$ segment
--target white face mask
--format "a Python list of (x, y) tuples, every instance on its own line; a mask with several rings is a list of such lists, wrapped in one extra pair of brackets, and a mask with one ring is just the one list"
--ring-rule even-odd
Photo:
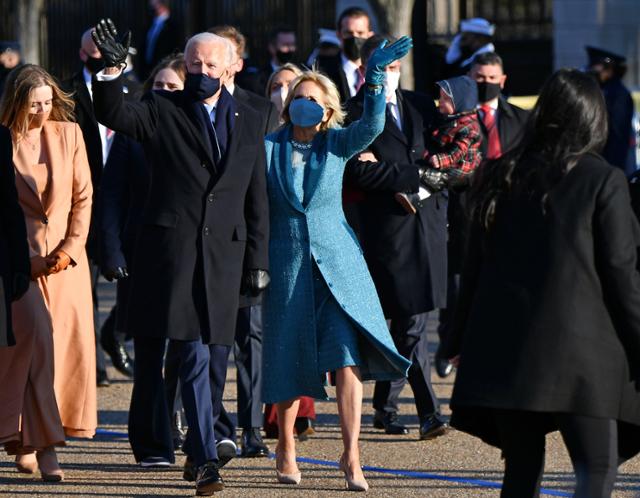
[(271, 93), (270, 100), (273, 102), (277, 109), (279, 114), (282, 112), (283, 106), (288, 94), (288, 89), (284, 87), (279, 87), (281, 88), (275, 90)]
[(385, 88), (387, 99), (394, 94), (398, 88), (399, 84), (400, 76), (400, 72), (396, 71), (385, 71)]

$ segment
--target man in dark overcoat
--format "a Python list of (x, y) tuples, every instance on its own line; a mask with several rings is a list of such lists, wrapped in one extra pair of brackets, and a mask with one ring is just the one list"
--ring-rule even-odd
[[(427, 199), (415, 215), (406, 213), (394, 197), (394, 193), (417, 191), (420, 183), (420, 162), (425, 151), (425, 133), (429, 132), (436, 114), (433, 99), (425, 95), (397, 89), (400, 61), (387, 66), (387, 116), (384, 130), (369, 148), (369, 162), (354, 158), (347, 165), (345, 181), (348, 186), (363, 191), (365, 199), (358, 205), (361, 228), (360, 236), (365, 258), (377, 289), (385, 315), (390, 322), (390, 331), (398, 351), (412, 362), (408, 375), (408, 380), (413, 390), (420, 423), (420, 438), (429, 439), (443, 433), (445, 425), (439, 418), (439, 405), (430, 381), (430, 367), (426, 330), (428, 311), (445, 306), (446, 299), (447, 233), (446, 223), (447, 201), (445, 193), (436, 193)], [(392, 382), (376, 382), (373, 403), (375, 410), (374, 425), (391, 434), (404, 434), (408, 432), (405, 426), (399, 423), (397, 417), (399, 395), (404, 384), (403, 380)], [(359, 92), (347, 105), (349, 122), (358, 119), (363, 111), (363, 92)], [(362, 56), (364, 61), (385, 38), (375, 34), (362, 47)]]
[(0, 347), (15, 346), (15, 339), (12, 331), (11, 316), (11, 302), (20, 298), (28, 290), (30, 282), (30, 271), (29, 250), (24, 215), (18, 201), (12, 157), (13, 153), (11, 135), (7, 128), (0, 126)]
[[(268, 448), (263, 441), (260, 430), (263, 422), (262, 407), (262, 310), (260, 297), (241, 296), (234, 345), (234, 358), (237, 370), (237, 419), (238, 427), (242, 428), (241, 443), (241, 457), (266, 457), (270, 454)], [(260, 116), (264, 136), (272, 132), (279, 126), (279, 115), (275, 106), (271, 101), (240, 86), (237, 80), (238, 73), (243, 69), (244, 61), (242, 57), (246, 49), (246, 38), (236, 27), (227, 25), (211, 27), (208, 31), (223, 37), (230, 41), (235, 48), (235, 57), (225, 87), (234, 98), (257, 111)], [(225, 452), (232, 457), (236, 455), (236, 426), (223, 406), (215, 430), (219, 454)]]
[[(136, 359), (135, 374), (146, 378), (148, 387), (156, 383), (155, 389), (162, 390), (162, 361), (165, 338), (180, 342), (182, 364), (180, 371), (183, 404), (190, 429), (184, 447), (189, 468), (194, 468), (198, 495), (210, 495), (224, 488), (218, 469), (218, 456), (215, 445), (214, 426), (221, 408), (229, 351), (234, 339), (241, 282), (247, 292), (256, 295), (268, 285), (268, 205), (266, 188), (263, 132), (259, 115), (249, 107), (235, 100), (224, 87), (235, 53), (228, 40), (210, 33), (200, 33), (190, 38), (185, 49), (187, 75), (184, 91), (147, 93), (139, 103), (125, 103), (121, 90), (121, 72), (131, 34), (119, 38), (111, 20), (101, 20), (93, 34), (107, 66), (94, 80), (94, 107), (99, 121), (142, 142), (151, 168), (152, 180), (134, 257), (136, 269), (128, 318), (134, 337)], [(167, 412), (166, 405), (149, 408)], [(173, 455), (166, 454), (164, 460), (173, 461)]]

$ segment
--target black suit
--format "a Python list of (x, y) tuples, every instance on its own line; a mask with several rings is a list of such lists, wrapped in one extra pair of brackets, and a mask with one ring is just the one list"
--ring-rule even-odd
[[(521, 139), (525, 129), (525, 125), (529, 116), (529, 112), (519, 107), (509, 103), (504, 96), (500, 96), (498, 101), (497, 118), (497, 124), (498, 132), (502, 153), (504, 153), (515, 147)], [(487, 132), (481, 117), (479, 116), (480, 125), (483, 136), (483, 140), (481, 144), (481, 151), (484, 157), (486, 157), (487, 145)]]
[(319, 70), (325, 74), (335, 83), (340, 95), (341, 102), (347, 102), (351, 97), (348, 80), (343, 70), (342, 65), (341, 52), (340, 52), (334, 56), (319, 56), (316, 61)]
[[(262, 346), (262, 312), (259, 297), (253, 298), (241, 295), (240, 300), (234, 345), (234, 357), (237, 370), (237, 416), (238, 426), (244, 429), (262, 427), (262, 370), (261, 366)], [(245, 104), (259, 113), (261, 121), (261, 127), (265, 136), (274, 131), (279, 125), (279, 117), (275, 105), (269, 100), (235, 85), (233, 95), (234, 99)], [(235, 425), (223, 407), (215, 428), (216, 440), (229, 439), (235, 441)]]
[[(610, 166), (600, 156), (586, 155), (551, 189), (543, 213), (539, 196), (524, 194), (500, 198), (494, 223), (488, 233), (473, 222), (454, 327), (445, 351), (446, 357), (462, 355), (452, 398), (453, 425), (498, 447), (502, 445), (493, 414), (496, 408), (540, 413), (559, 413), (616, 420), (627, 424), (618, 424), (621, 457), (629, 458), (640, 449), (640, 326), (640, 276), (636, 268), (640, 229), (631, 209), (626, 179), (621, 171)], [(623, 436), (628, 430), (636, 432), (635, 438)]]
[[(234, 339), (241, 277), (244, 270), (268, 268), (268, 209), (265, 173), (264, 131), (259, 114), (241, 102), (235, 102), (223, 87), (218, 106), (229, 101), (229, 142), (220, 146), (227, 151), (219, 161), (215, 159), (211, 125), (201, 103), (191, 101), (184, 92), (148, 92), (140, 103), (124, 103), (119, 79), (107, 82), (94, 82), (94, 106), (98, 117), (113, 128), (143, 142), (147, 162), (151, 165), (152, 181), (134, 257), (135, 273), (127, 322), (139, 346), (150, 343), (149, 371), (143, 371), (136, 359), (136, 382), (138, 373), (150, 382), (161, 375), (161, 349), (158, 344), (167, 337), (179, 341), (181, 346), (183, 400), (190, 429), (186, 450), (197, 465), (217, 459), (213, 428), (220, 411), (226, 371), (226, 356)], [(167, 459), (174, 460), (165, 440), (161, 449)], [(163, 406), (147, 407), (167, 412), (165, 400)], [(136, 454), (137, 459), (155, 455)]]
[[(429, 134), (436, 112), (433, 101), (429, 96), (402, 90), (396, 93), (402, 124), (402, 131), (388, 113), (384, 130), (368, 148), (380, 162), (362, 162), (355, 158), (348, 162), (345, 173), (346, 184), (365, 192), (365, 199), (358, 206), (362, 247), (385, 314), (390, 321), (391, 334), (400, 353), (412, 361), (408, 378), (414, 393), (419, 418), (423, 419), (439, 411), (437, 399), (431, 387), (429, 357), (426, 338), (426, 312), (445, 305), (447, 276), (446, 229), (447, 198), (445, 194), (437, 193), (427, 199), (416, 215), (408, 214), (393, 197), (396, 192), (416, 192), (419, 186), (418, 167), (416, 163), (425, 154), (425, 136)], [(377, 382), (374, 396), (374, 407), (377, 411), (398, 411), (398, 400), (404, 381), (396, 382)], [(363, 109), (363, 91), (347, 103), (348, 121), (359, 119)]]
[(12, 332), (11, 315), (11, 303), (14, 298), (13, 293), (14, 274), (21, 273), (30, 276), (29, 250), (28, 246), (24, 215), (18, 201), (12, 155), (13, 155), (12, 142), (9, 130), (3, 126), (0, 126), (0, 347), (12, 346), (16, 343)]
[(273, 73), (273, 67), (269, 61), (264, 67), (258, 68), (254, 66), (245, 66), (243, 70), (235, 76), (235, 80), (238, 85), (245, 89), (255, 93), (260, 96), (264, 96), (267, 90), (266, 86), (270, 77)]
[(141, 74), (145, 80), (161, 59), (175, 52), (180, 52), (184, 51), (185, 43), (185, 39), (182, 28), (171, 15), (164, 23), (159, 33), (155, 39), (151, 52), (151, 58), (147, 61), (147, 41), (148, 29), (145, 33), (145, 37), (140, 44), (140, 50), (138, 58), (138, 64), (141, 68)]

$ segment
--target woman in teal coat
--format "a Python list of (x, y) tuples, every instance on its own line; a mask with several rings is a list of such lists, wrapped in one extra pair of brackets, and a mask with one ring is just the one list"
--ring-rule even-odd
[(272, 282), (264, 298), (263, 389), (265, 403), (277, 403), (279, 430), (276, 464), (277, 476), (280, 483), (297, 484), (301, 479), (296, 463), (293, 427), (298, 407), (298, 397), (304, 395), (322, 399), (327, 398), (323, 385), (327, 372), (335, 371), (338, 404), (344, 447), (340, 462), (349, 489), (363, 491), (368, 488), (360, 465), (358, 444), (362, 399), (362, 380), (390, 380), (404, 377), (410, 363), (397, 352), (389, 333), (376, 291), (354, 232), (346, 222), (342, 208), (342, 178), (346, 161), (367, 147), (383, 129), (385, 117), (384, 67), (407, 54), (412, 45), (411, 38), (405, 37), (388, 46), (382, 45), (371, 57), (365, 79), (365, 96), (363, 117), (346, 128), (340, 127), (344, 117), (335, 85), (322, 74), (311, 71), (305, 73), (292, 84), (283, 110), (284, 126), (266, 139), (268, 189), (270, 205), (270, 263)]

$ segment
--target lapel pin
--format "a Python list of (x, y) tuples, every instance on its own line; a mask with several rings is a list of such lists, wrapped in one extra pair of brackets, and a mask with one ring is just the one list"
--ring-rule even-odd
[(239, 115), (236, 111), (235, 114), (236, 117)]

